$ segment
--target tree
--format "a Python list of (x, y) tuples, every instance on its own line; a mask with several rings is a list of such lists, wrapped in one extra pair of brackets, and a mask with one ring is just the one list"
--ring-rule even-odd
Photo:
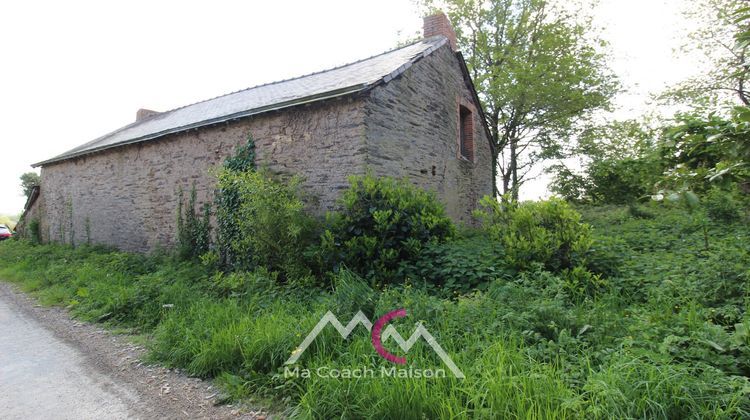
[(28, 172), (20, 175), (21, 185), (25, 197), (29, 197), (32, 191), (35, 186), (39, 186), (41, 181), (40, 177), (37, 173), (33, 172)]
[(719, 105), (750, 105), (750, 48), (749, 37), (742, 35), (750, 33), (750, 21), (748, 19), (750, 0), (702, 0), (692, 3), (686, 15), (700, 26), (688, 35), (688, 42), (681, 48), (684, 54), (699, 53), (703, 55), (704, 64), (707, 70), (674, 86), (661, 95), (661, 98), (668, 101), (687, 104), (701, 112), (714, 108)]
[(520, 188), (532, 166), (542, 159), (553, 157), (558, 153), (561, 144), (567, 141), (579, 121), (595, 110), (607, 107), (617, 88), (616, 80), (604, 63), (604, 56), (593, 45), (605, 45), (586, 31), (589, 22), (577, 14), (555, 6), (545, 0), (423, 0), (425, 9), (444, 8), (457, 31), (458, 42), (486, 112), (487, 121), (490, 128), (496, 164), (492, 170), (496, 180), (498, 172), (502, 180), (502, 193), (517, 199)]
[(690, 190), (702, 193), (715, 186), (730, 188), (738, 185), (745, 189), (750, 189), (750, 107), (734, 107), (728, 119), (714, 114), (704, 115), (679, 115), (674, 126), (666, 128), (661, 147), (662, 157), (668, 169), (661, 184), (664, 189), (677, 191)]
[(575, 166), (584, 169), (580, 171), (575, 171), (566, 166), (564, 160), (546, 170), (555, 175), (550, 186), (551, 191), (571, 201), (586, 202), (601, 204), (612, 203), (617, 204), (630, 203), (651, 194), (655, 184), (659, 181), (665, 166), (653, 140), (659, 135), (645, 124), (634, 120), (614, 121), (604, 124), (589, 127), (580, 133), (574, 146), (568, 153), (578, 158)]

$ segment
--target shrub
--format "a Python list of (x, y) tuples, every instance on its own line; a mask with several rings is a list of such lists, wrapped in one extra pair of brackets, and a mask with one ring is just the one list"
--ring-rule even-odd
[[(230, 267), (234, 264), (236, 259), (232, 253), (231, 244), (239, 238), (240, 232), (235, 215), (238, 210), (241, 202), (237, 185), (229, 182), (219, 183), (215, 197), (217, 226), (217, 242), (221, 266)], [(255, 170), (255, 146), (253, 138), (249, 136), (246, 144), (238, 147), (234, 155), (227, 158), (224, 162), (222, 170), (229, 173), (240, 173)]]
[(390, 283), (396, 280), (395, 274), (400, 263), (415, 259), (426, 244), (442, 242), (453, 235), (455, 227), (434, 195), (410, 184), (405, 180), (397, 180), (390, 178), (377, 178), (368, 175), (350, 177), (350, 188), (341, 196), (342, 211), (329, 219), (329, 226), (322, 236), (320, 247), (314, 251), (323, 267), (336, 270), (343, 264), (363, 277), (375, 283)]
[(602, 278), (600, 274), (594, 274), (584, 267), (579, 265), (571, 269), (566, 269), (562, 271), (562, 276), (564, 280), (565, 289), (574, 300), (583, 301), (586, 297), (595, 295), (604, 290), (607, 283)]
[(632, 202), (628, 206), (628, 214), (634, 218), (639, 219), (652, 219), (656, 216), (645, 207)]
[(542, 263), (548, 270), (555, 271), (572, 268), (583, 261), (584, 256), (591, 246), (591, 230), (589, 225), (581, 223), (581, 216), (563, 200), (555, 198), (546, 201), (518, 203), (505, 201), (500, 202), (491, 197), (485, 197), (480, 204), (483, 209), (477, 212), (491, 238), (499, 241), (504, 247), (507, 261), (514, 267), (521, 270), (529, 268), (533, 262)]
[(593, 203), (601, 203), (620, 204), (631, 203), (649, 195), (662, 172), (661, 162), (650, 155), (634, 158), (612, 158), (594, 161), (589, 165), (588, 174), (591, 185), (587, 193)]
[(249, 269), (261, 266), (280, 273), (287, 278), (301, 275), (305, 270), (304, 262), (300, 257), (313, 238), (314, 220), (306, 215), (299, 190), (299, 178), (293, 178), (287, 183), (277, 180), (266, 170), (238, 172), (224, 169), (219, 175), (219, 188), (223, 190), (230, 189), (237, 192), (238, 204), (236, 212), (221, 216), (228, 218), (230, 223), (237, 227), (237, 235), (224, 239), (228, 241), (226, 245), (235, 257), (234, 268)]

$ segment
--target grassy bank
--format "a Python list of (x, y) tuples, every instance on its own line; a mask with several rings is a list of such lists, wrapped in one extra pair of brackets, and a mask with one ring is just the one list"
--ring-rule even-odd
[[(572, 292), (570, 274), (554, 273), (540, 264), (504, 273), (465, 293), (447, 293), (413, 284), (391, 285), (379, 291), (344, 269), (334, 277), (333, 287), (311, 286), (304, 281), (280, 283), (279, 276), (261, 268), (251, 272), (221, 273), (199, 263), (179, 262), (168, 256), (141, 256), (84, 246), (76, 248), (11, 241), (0, 243), (0, 277), (37, 296), (44, 304), (65, 305), (79, 318), (126, 328), (147, 335), (152, 359), (198, 376), (216, 377), (232, 397), (269, 399), (298, 417), (389, 418), (733, 418), (750, 416), (750, 326), (746, 298), (750, 280), (750, 230), (745, 223), (705, 222), (676, 209), (631, 211), (623, 207), (580, 209), (594, 230), (596, 258), (589, 262), (608, 274), (602, 290), (583, 299)], [(372, 319), (402, 306), (409, 316), (392, 323), (406, 337), (420, 319), (466, 375), (466, 379), (447, 378), (283, 378), (283, 363), (326, 311), (332, 310), (344, 323), (360, 308)], [(299, 367), (347, 369), (370, 365), (374, 370), (392, 366), (374, 351), (364, 328), (345, 341), (332, 329), (324, 330), (300, 360)], [(426, 369), (444, 367), (429, 347), (419, 342), (407, 355), (409, 366)]]

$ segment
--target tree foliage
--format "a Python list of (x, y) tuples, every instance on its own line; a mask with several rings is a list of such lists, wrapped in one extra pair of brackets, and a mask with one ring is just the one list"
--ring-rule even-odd
[(673, 190), (692, 190), (703, 192), (717, 185), (728, 187), (747, 184), (750, 180), (750, 107), (734, 107), (729, 118), (725, 118), (712, 114), (706, 115), (693, 114), (679, 115), (675, 125), (666, 129), (661, 147), (662, 157), (668, 170), (662, 182), (662, 188)]
[(567, 154), (576, 157), (568, 162), (563, 161), (552, 166), (547, 170), (554, 175), (550, 187), (551, 191), (571, 201), (601, 204), (620, 204), (631, 203), (652, 193), (655, 185), (661, 178), (664, 166), (655, 144), (656, 131), (635, 120), (615, 121), (590, 127), (582, 131), (573, 147)]
[(21, 183), (21, 187), (25, 196), (27, 199), (30, 195), (33, 188), (40, 185), (41, 179), (37, 173), (33, 172), (27, 172), (20, 176)]
[(687, 43), (682, 47), (682, 53), (688, 54), (695, 53), (702, 55), (705, 71), (680, 83), (668, 90), (662, 95), (662, 99), (685, 104), (692, 108), (704, 111), (724, 105), (750, 105), (750, 56), (749, 44), (750, 36), (750, 12), (748, 0), (698, 0), (691, 3), (687, 16), (699, 26), (689, 34)]
[(680, 201), (689, 196), (693, 202), (717, 187), (725, 191), (750, 190), (750, 106), (727, 106), (732, 103), (750, 104), (750, 90), (747, 86), (750, 70), (746, 58), (750, 40), (750, 2), (737, 0), (701, 0), (692, 8), (691, 16), (704, 21), (704, 25), (692, 33), (686, 50), (702, 50), (710, 64), (710, 70), (669, 90), (662, 97), (687, 104), (692, 112), (677, 114), (672, 122), (661, 122), (660, 129), (644, 129), (644, 123), (610, 123), (583, 133), (571, 153), (581, 159), (584, 169), (581, 173), (561, 164), (552, 168), (555, 178), (551, 186), (553, 191), (569, 199), (597, 203), (626, 203), (648, 195), (658, 200), (669, 198)]
[(590, 22), (578, 11), (573, 12), (546, 0), (423, 0), (425, 9), (441, 8), (445, 10), (456, 30), (459, 46), (465, 58), (486, 113), (491, 133), (497, 165), (494, 169), (495, 176), (500, 175), (503, 192), (517, 198), (519, 189), (533, 165), (543, 159), (556, 154), (561, 144), (566, 142), (578, 122), (593, 111), (607, 107), (617, 87), (614, 77), (608, 69), (598, 47), (604, 44), (587, 30)]

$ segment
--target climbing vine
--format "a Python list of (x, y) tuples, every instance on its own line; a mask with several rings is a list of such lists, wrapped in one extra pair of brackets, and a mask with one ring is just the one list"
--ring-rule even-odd
[(41, 244), (41, 235), (40, 222), (38, 218), (34, 218), (30, 220), (28, 229), (30, 237), (31, 242), (34, 244)]
[[(221, 264), (226, 267), (231, 267), (237, 263), (237, 256), (233, 254), (229, 244), (239, 239), (240, 230), (238, 216), (241, 203), (241, 194), (237, 185), (230, 183), (220, 183), (215, 199), (217, 224), (217, 243), (219, 251)], [(247, 139), (247, 143), (238, 147), (233, 155), (225, 159), (222, 170), (234, 173), (241, 173), (255, 170), (255, 142), (250, 134)]]
[(194, 259), (204, 254), (209, 250), (210, 242), (210, 204), (205, 204), (201, 212), (196, 211), (197, 194), (195, 183), (193, 183), (188, 201), (186, 206), (184, 199), (184, 193), (181, 187), (178, 191), (177, 232), (177, 253), (179, 258), (185, 260)]

